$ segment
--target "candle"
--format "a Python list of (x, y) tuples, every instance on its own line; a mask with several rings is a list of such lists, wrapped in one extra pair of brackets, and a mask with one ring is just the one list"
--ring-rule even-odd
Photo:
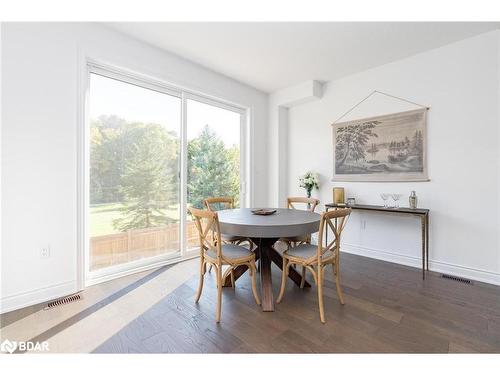
[(337, 204), (343, 204), (345, 203), (344, 188), (340, 187), (336, 187), (334, 188), (333, 189), (333, 195), (334, 203)]

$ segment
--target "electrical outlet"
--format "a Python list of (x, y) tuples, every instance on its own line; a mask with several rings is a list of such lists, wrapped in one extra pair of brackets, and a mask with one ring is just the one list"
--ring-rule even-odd
[(50, 245), (47, 246), (42, 248), (41, 248), (40, 252), (40, 256), (43, 260), (44, 259), (50, 258)]

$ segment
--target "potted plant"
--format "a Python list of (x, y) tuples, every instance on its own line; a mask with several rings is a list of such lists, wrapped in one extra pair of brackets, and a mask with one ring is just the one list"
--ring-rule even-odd
[(310, 171), (304, 175), (299, 178), (299, 186), (302, 188), (306, 189), (307, 197), (309, 198), (311, 197), (311, 193), (314, 188), (319, 190), (319, 177), (317, 173), (314, 173)]

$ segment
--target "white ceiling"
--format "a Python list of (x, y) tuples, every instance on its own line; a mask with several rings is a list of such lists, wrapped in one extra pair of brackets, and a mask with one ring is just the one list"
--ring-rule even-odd
[(326, 23), (162, 23), (135, 23), (122, 22), (106, 24), (113, 28), (150, 44), (178, 55), (266, 92), (270, 92), (312, 79), (326, 81), (338, 78), (406, 57), (427, 50), (498, 28), (499, 23), (375, 23), (371, 22), (349, 23), (330, 22)]

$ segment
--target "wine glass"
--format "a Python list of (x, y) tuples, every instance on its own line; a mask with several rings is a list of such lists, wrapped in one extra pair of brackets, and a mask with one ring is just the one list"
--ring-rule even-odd
[(392, 196), (393, 201), (394, 199), (394, 208), (399, 208), (399, 201), (402, 195), (397, 193), (393, 193)]
[(384, 204), (384, 208), (387, 208), (388, 207), (387, 203), (388, 197), (389, 199), (389, 194), (387, 193), (381, 193), (380, 195), (383, 200)]

